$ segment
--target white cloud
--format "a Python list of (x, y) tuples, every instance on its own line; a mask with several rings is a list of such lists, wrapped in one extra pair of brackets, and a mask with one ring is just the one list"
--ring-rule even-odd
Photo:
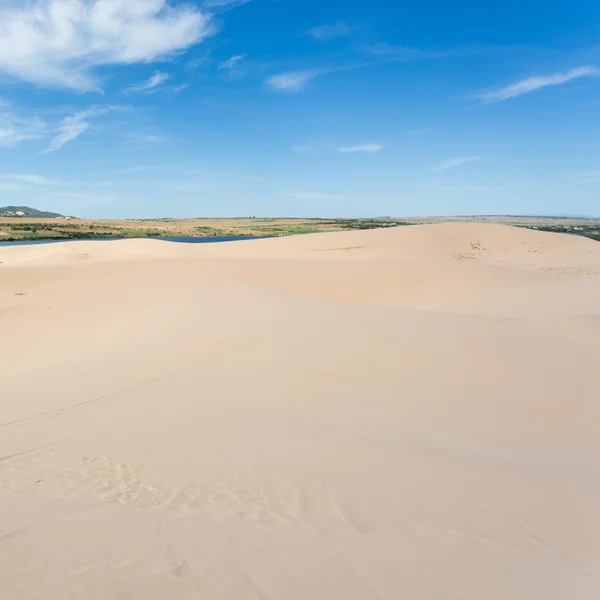
[[(24, 117), (0, 106), (0, 146), (13, 147), (24, 141), (51, 138), (47, 147), (41, 154), (57, 151), (70, 141), (75, 139), (87, 131), (90, 127), (89, 119), (101, 116), (113, 111), (125, 109), (127, 107), (107, 105), (102, 107), (94, 106), (90, 108), (62, 118), (57, 122), (52, 123), (43, 120), (38, 116)], [(27, 183), (34, 183), (34, 176), (25, 175), (13, 176), (23, 182), (28, 178)], [(46, 116), (60, 111), (46, 111)]]
[(461, 165), (466, 163), (475, 161), (482, 160), (482, 157), (476, 156), (466, 156), (464, 157), (456, 157), (443, 161), (439, 164), (434, 167), (434, 171), (441, 171), (449, 169), (454, 168)]
[(215, 32), (210, 15), (202, 13), (194, 4), (175, 3), (171, 0), (30, 0), (26, 2), (0, 2), (0, 71), (22, 80), (45, 86), (66, 87), (86, 91), (98, 88), (94, 68), (103, 65), (125, 65), (157, 61), (186, 50)]
[(133, 93), (140, 92), (145, 93), (149, 93), (153, 91), (157, 91), (170, 77), (168, 74), (157, 70), (153, 74), (149, 79), (129, 87), (125, 89), (126, 92)]
[(309, 82), (321, 74), (319, 71), (291, 71), (282, 73), (269, 77), (266, 83), (273, 91), (293, 93), (303, 90)]
[(228, 59), (224, 61), (218, 63), (217, 68), (218, 70), (231, 69), (237, 66), (239, 62), (243, 61), (246, 57), (245, 53), (240, 55), (235, 55)]
[(87, 131), (90, 127), (89, 118), (101, 116), (112, 110), (112, 107), (91, 107), (90, 109), (79, 112), (71, 116), (62, 119), (55, 131), (55, 134), (48, 146), (42, 153), (48, 153), (58, 151), (67, 143), (75, 139)]
[(548, 87), (564, 84), (576, 79), (584, 77), (596, 76), (600, 75), (600, 70), (591, 66), (582, 66), (563, 73), (556, 73), (545, 76), (533, 76), (513, 83), (504, 87), (495, 90), (479, 93), (476, 97), (484, 101), (491, 102), (499, 102)]
[(353, 28), (346, 23), (340, 22), (330, 25), (323, 25), (312, 28), (305, 32), (308, 35), (318, 40), (326, 41), (328, 40), (346, 37), (350, 36), (353, 30)]
[(337, 150), (342, 153), (376, 153), (381, 151), (385, 147), (381, 144), (371, 143), (353, 146), (338, 147)]
[(6, 104), (0, 104), (0, 146), (9, 147), (13, 147), (22, 141), (33, 140), (43, 137), (46, 132), (46, 125), (39, 117), (22, 117), (10, 110)]
[(0, 146), (13, 147), (19, 143), (28, 140), (39, 139), (42, 135), (35, 124), (20, 126), (14, 124), (8, 127), (0, 127)]

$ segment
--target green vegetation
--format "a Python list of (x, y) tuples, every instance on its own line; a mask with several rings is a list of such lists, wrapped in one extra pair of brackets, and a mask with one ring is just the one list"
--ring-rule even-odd
[(232, 233), (228, 231), (211, 227), (194, 227), (194, 231), (203, 236), (211, 237), (236, 235), (236, 233)]
[(252, 219), (247, 226), (251, 230), (265, 236), (280, 236), (299, 235), (326, 232), (354, 230), (375, 229), (411, 225), (409, 222), (389, 219), (298, 219)]
[(343, 221), (343, 228), (349, 230), (360, 230), (377, 229), (401, 226), (406, 226), (414, 224), (406, 221), (377, 219), (348, 219)]
[(0, 228), (5, 234), (0, 237), (0, 241), (39, 240), (81, 239), (112, 237), (118, 237), (113, 234), (94, 231), (87, 228), (77, 228), (77, 225), (62, 223), (56, 226), (53, 224), (22, 221), (18, 220), (12, 222), (0, 223)]
[(313, 227), (307, 226), (282, 226), (278, 227), (274, 226), (268, 226), (266, 227), (262, 227), (260, 228), (264, 235), (273, 237), (295, 235), (307, 234), (316, 233), (322, 230)]
[(320, 230), (310, 227), (290, 227), (285, 231), (285, 235), (292, 235), (309, 234), (316, 233)]
[(216, 237), (239, 236), (274, 237), (328, 232), (377, 229), (427, 223), (466, 221), (510, 224), (537, 230), (578, 235), (600, 241), (600, 220), (539, 217), (470, 217), (416, 219), (410, 218), (401, 220), (388, 218), (354, 219), (296, 219), (286, 218), (189, 219), (93, 220), (48, 218), (5, 217), (0, 219), (0, 241), (36, 240), (57, 240), (182, 237)]
[(160, 237), (161, 235), (165, 236), (165, 233), (157, 230), (131, 229), (119, 229), (119, 235), (113, 235), (113, 237), (143, 238), (146, 237)]
[(600, 241), (600, 223), (594, 221), (589, 223), (588, 223), (578, 221), (572, 224), (559, 223), (545, 224), (522, 224), (518, 226), (539, 231), (577, 235)]
[(30, 239), (47, 240), (121, 238), (200, 237), (254, 236), (259, 237), (273, 237), (337, 231), (370, 229), (409, 225), (409, 222), (390, 219), (274, 219), (245, 218), (235, 219), (189, 219), (179, 220), (173, 219), (106, 221), (91, 221), (75, 219), (49, 219), (39, 220), (11, 217), (0, 220), (0, 241), (32, 240)]

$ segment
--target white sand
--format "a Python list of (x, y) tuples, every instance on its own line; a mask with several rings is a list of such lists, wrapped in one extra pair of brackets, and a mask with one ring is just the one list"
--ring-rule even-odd
[(478, 600), (595, 600), (600, 597), (600, 243), (580, 238), (491, 225), (451, 224), (194, 246), (151, 240), (70, 243), (0, 249), (0, 599), (61, 599)]

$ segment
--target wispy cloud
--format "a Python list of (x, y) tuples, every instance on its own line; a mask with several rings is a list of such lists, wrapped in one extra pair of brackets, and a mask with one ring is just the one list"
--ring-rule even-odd
[(38, 186), (42, 186), (53, 185), (59, 182), (55, 181), (46, 177), (29, 174), (13, 174), (9, 175), (1, 176), (0, 179), (6, 179), (10, 180)]
[(328, 137), (321, 139), (297, 145), (292, 148), (295, 153), (305, 155), (312, 156), (316, 156), (326, 150), (331, 150), (334, 146), (334, 141)]
[(351, 146), (346, 146), (338, 147), (337, 150), (342, 153), (371, 153), (371, 154), (380, 152), (384, 147), (382, 144), (372, 143), (367, 143), (359, 145)]
[(482, 157), (478, 156), (466, 156), (464, 157), (456, 157), (443, 161), (434, 167), (434, 171), (441, 171), (454, 168), (466, 163), (482, 160)]
[(384, 145), (379, 143), (365, 143), (357, 145), (347, 146), (339, 146), (333, 138), (322, 138), (302, 144), (294, 146), (292, 149), (295, 153), (310, 156), (317, 156), (326, 152), (331, 153), (338, 152), (346, 154), (359, 153), (374, 154), (379, 152), (384, 149)]
[(83, 209), (98, 209), (121, 205), (128, 203), (135, 202), (139, 199), (135, 196), (123, 194), (103, 194), (91, 192), (66, 191), (58, 191), (42, 194), (39, 198), (48, 206), (53, 206), (57, 210), (66, 214), (76, 214)]
[(138, 83), (124, 89), (124, 91), (130, 93), (149, 93), (157, 91), (161, 88), (164, 83), (170, 79), (170, 75), (166, 73), (156, 70), (149, 79)]
[(323, 73), (320, 71), (312, 70), (314, 71), (289, 71), (272, 76), (267, 79), (267, 85), (272, 91), (289, 93), (293, 93), (301, 91), (308, 85), (308, 83)]
[(425, 128), (417, 128), (406, 131), (406, 134), (408, 137), (416, 139), (421, 138), (428, 134), (429, 130)]
[(351, 35), (353, 31), (353, 27), (346, 23), (342, 22), (337, 22), (339, 23), (317, 26), (305, 31), (306, 35), (310, 36), (317, 40), (326, 41), (339, 38), (347, 37)]
[(77, 113), (71, 116), (65, 117), (59, 124), (55, 131), (55, 135), (51, 140), (48, 146), (41, 154), (54, 152), (60, 150), (65, 144), (76, 139), (88, 130), (91, 126), (89, 122), (90, 118), (98, 117), (104, 115), (113, 110), (113, 107), (90, 107), (92, 108)]
[(366, 55), (374, 57), (384, 57), (388, 59), (393, 59), (407, 61), (412, 61), (427, 58), (431, 58), (439, 56), (439, 52), (435, 51), (427, 51), (422, 49), (406, 46), (395, 45), (381, 42), (364, 46), (363, 51)]
[(42, 187), (55, 184), (55, 182), (45, 177), (40, 177), (36, 175), (20, 175), (0, 175), (0, 190), (7, 192), (17, 192), (38, 190)]
[(48, 188), (54, 188), (70, 184), (68, 182), (32, 174), (0, 174), (0, 190), (5, 191), (22, 191), (38, 192)]
[(151, 144), (164, 142), (168, 140), (169, 138), (160, 135), (140, 133), (127, 133), (124, 139), (124, 143), (136, 145), (141, 144)]
[(573, 173), (573, 174), (577, 179), (577, 183), (582, 184), (591, 184), (600, 183), (600, 170), (594, 170), (590, 171), (586, 171)]
[(493, 46), (432, 49), (398, 45), (380, 42), (374, 44), (366, 45), (362, 47), (364, 54), (381, 60), (401, 62), (411, 62), (421, 60), (430, 60), (450, 58), (479, 56), (484, 55), (491, 55), (506, 52), (506, 48)]
[(449, 57), (478, 55), (482, 52), (477, 49), (437, 50), (425, 50), (417, 48), (398, 46), (382, 43), (368, 46), (363, 46), (344, 60), (337, 59), (316, 67), (286, 71), (269, 77), (266, 81), (267, 85), (271, 90), (281, 92), (299, 92), (305, 89), (308, 83), (318, 77), (330, 74), (370, 67), (385, 62), (412, 62), (422, 60), (440, 59)]
[(217, 70), (222, 73), (222, 76), (229, 81), (233, 81), (241, 78), (248, 74), (249, 67), (246, 54), (236, 54), (225, 60), (218, 62), (216, 66)]
[(168, 0), (30, 0), (26, 2), (0, 2), (0, 71), (19, 79), (43, 86), (64, 87), (85, 91), (97, 89), (98, 84), (94, 68), (105, 65), (127, 65), (157, 61), (186, 50), (214, 33), (216, 29), (208, 12), (203, 12), (191, 3), (184, 4)]
[(0, 146), (9, 147), (13, 147), (23, 141), (39, 139), (43, 137), (47, 132), (47, 124), (38, 117), (24, 117), (13, 111), (8, 104), (0, 103)]
[(157, 142), (162, 142), (167, 141), (168, 138), (164, 136), (152, 135), (141, 135), (136, 138), (138, 141), (154, 143)]
[(207, 9), (212, 11), (217, 10), (228, 10), (242, 5), (251, 1), (249, 0), (204, 0), (203, 7)]
[(537, 91), (550, 86), (555, 86), (564, 84), (580, 78), (600, 75), (600, 70), (592, 66), (582, 66), (566, 72), (560, 72), (544, 76), (534, 76), (521, 80), (515, 82), (499, 89), (482, 92), (476, 95), (477, 98), (486, 102), (499, 102)]
[(118, 170), (117, 172), (120, 173), (135, 173), (150, 170), (151, 168), (150, 166), (144, 165), (137, 165), (139, 166), (134, 166)]
[(228, 70), (232, 69), (238, 65), (242, 61), (246, 58), (246, 54), (238, 54), (240, 55), (235, 55), (224, 61), (219, 62), (217, 65), (217, 70)]
[(16, 182), (4, 181), (0, 180), (0, 191), (15, 192), (24, 190), (24, 187), (20, 183)]
[(288, 197), (300, 200), (308, 201), (331, 202), (345, 202), (357, 200), (361, 200), (362, 198), (356, 196), (322, 192), (293, 192), (287, 194)]

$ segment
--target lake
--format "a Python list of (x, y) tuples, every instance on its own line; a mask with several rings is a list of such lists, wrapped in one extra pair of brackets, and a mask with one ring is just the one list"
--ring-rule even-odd
[(252, 236), (224, 236), (202, 237), (193, 237), (177, 236), (175, 237), (163, 237), (141, 238), (101, 238), (79, 239), (42, 240), (0, 241), (0, 246), (33, 245), (60, 243), (72, 241), (91, 241), (98, 242), (113, 241), (119, 239), (152, 239), (182, 243), (213, 243), (233, 241), (238, 241), (254, 239), (261, 239), (260, 237)]

